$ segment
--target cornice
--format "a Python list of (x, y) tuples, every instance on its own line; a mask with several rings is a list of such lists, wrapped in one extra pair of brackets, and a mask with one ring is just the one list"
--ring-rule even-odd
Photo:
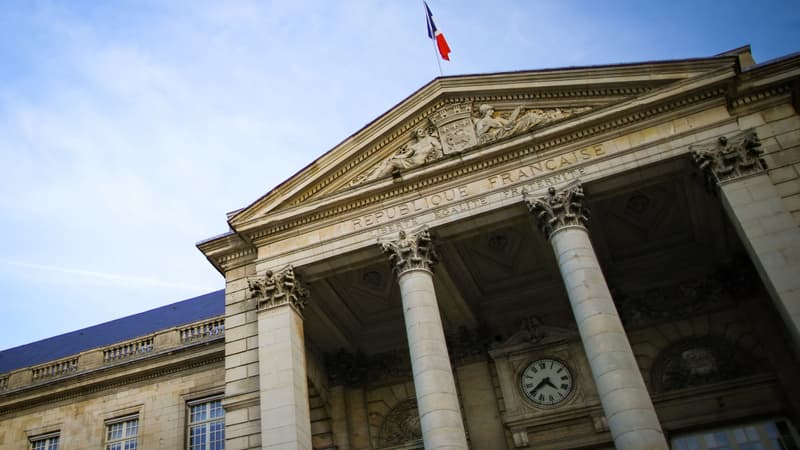
[(256, 248), (249, 243), (244, 241), (239, 234), (232, 232), (227, 233), (214, 237), (196, 244), (197, 248), (205, 255), (208, 260), (220, 273), (224, 275), (226, 271), (230, 270), (253, 261), (257, 253)]
[(792, 94), (792, 85), (788, 84), (783, 84), (785, 85), (774, 86), (758, 90), (751, 90), (748, 94), (737, 96), (729, 101), (729, 109), (735, 110), (775, 98)]
[[(46, 403), (52, 403), (75, 398), (172, 374), (224, 362), (224, 342), (221, 338), (216, 340), (202, 342), (176, 350), (160, 353), (151, 357), (134, 360), (124, 363), (80, 373), (41, 384), (33, 385), (3, 394), (0, 398), (0, 416)], [(161, 364), (154, 367), (133, 369), (133, 366), (141, 366), (148, 363)], [(115, 376), (113, 372), (128, 370)], [(195, 353), (185, 353), (195, 349)], [(70, 386), (69, 383), (79, 383)]]
[(754, 66), (749, 68), (740, 74), (729, 96), (729, 110), (745, 109), (754, 104), (761, 104), (765, 101), (772, 101), (783, 96), (790, 96), (796, 110), (800, 110), (797, 106), (797, 89), (800, 84), (800, 53)]
[(679, 108), (689, 107), (714, 99), (724, 99), (727, 81), (735, 75), (730, 68), (707, 75), (703, 80), (693, 79), (686, 83), (678, 83), (666, 92), (657, 92), (627, 101), (606, 109), (504, 141), (477, 147), (463, 154), (443, 159), (436, 163), (402, 174), (401, 185), (390, 179), (377, 181), (359, 189), (344, 191), (319, 200), (283, 210), (242, 227), (239, 232), (256, 244), (277, 234), (382, 202), (386, 200), (505, 163), (545, 152), (554, 148), (574, 143), (632, 126)]

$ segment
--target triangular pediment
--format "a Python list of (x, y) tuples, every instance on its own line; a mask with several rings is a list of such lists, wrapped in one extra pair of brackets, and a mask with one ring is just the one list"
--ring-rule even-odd
[(550, 129), (576, 127), (614, 115), (689, 89), (694, 83), (715, 82), (735, 75), (736, 58), (731, 55), (711, 58), (650, 63), (437, 78), (314, 161), (298, 173), (250, 205), (229, 215), (229, 221), (233, 229), (256, 227), (267, 216), (294, 209), (301, 213), (305, 206), (328, 197), (377, 188), (397, 181), (405, 173), (524, 136)]

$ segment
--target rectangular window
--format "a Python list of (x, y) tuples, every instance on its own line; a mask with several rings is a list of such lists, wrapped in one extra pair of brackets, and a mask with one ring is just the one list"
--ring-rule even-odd
[(43, 435), (35, 436), (30, 438), (30, 450), (58, 450), (59, 442), (59, 432), (45, 434)]
[(224, 450), (224, 411), (221, 398), (214, 398), (195, 401), (188, 403), (188, 450)]
[(112, 420), (106, 422), (106, 441), (105, 450), (135, 450), (137, 447), (137, 440), (139, 424), (138, 419), (138, 415), (133, 415)]
[(795, 434), (785, 419), (775, 421), (755, 423), (721, 429), (699, 432), (674, 438), (671, 443), (674, 450), (800, 450), (796, 443)]

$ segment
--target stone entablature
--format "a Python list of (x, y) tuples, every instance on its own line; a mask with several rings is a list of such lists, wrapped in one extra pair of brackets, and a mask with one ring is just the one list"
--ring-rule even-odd
[(29, 367), (21, 368), (0, 376), (0, 391), (10, 394), (30, 386), (59, 381), (70, 377), (129, 362), (140, 360), (189, 347), (199, 342), (210, 342), (224, 339), (224, 317), (219, 317), (159, 331), (150, 335), (89, 350), (77, 354)]
[[(351, 188), (348, 181), (395, 154), (384, 147), (381, 159), (364, 139), (358, 139), (362, 149), (348, 156), (341, 154), (330, 174), (322, 163), (327, 154), (314, 164), (314, 173), (300, 174), (250, 206), (230, 215), (231, 233), (198, 245), (220, 271), (231, 257), (237, 260), (241, 242), (247, 242), (247, 261), (263, 260), (267, 254), (277, 256), (286, 251), (298, 252), (298, 242), (311, 242), (313, 247), (323, 246), (321, 242), (352, 242), (355, 236), (369, 230), (357, 246), (348, 246), (347, 251), (368, 246), (376, 237), (427, 224), (432, 227), (448, 221), (447, 216), (485, 212), (507, 204), (499, 194), (499, 187), (507, 188), (516, 199), (524, 187), (530, 192), (546, 191), (549, 186), (562, 185), (577, 178), (590, 182), (608, 169), (601, 164), (610, 158), (624, 158), (637, 149), (645, 150), (655, 142), (669, 137), (674, 142), (686, 142), (679, 149), (669, 146), (669, 157), (688, 152), (688, 145), (696, 141), (691, 136), (722, 120), (716, 113), (717, 106), (724, 106), (728, 85), (738, 74), (720, 58), (713, 69), (709, 64), (684, 82), (651, 86), (634, 99), (597, 107), (593, 110), (484, 145), (479, 145), (399, 174), (399, 178), (389, 176)], [(410, 112), (411, 105), (403, 105), (406, 127), (379, 142), (382, 148), (419, 127), (435, 129), (434, 118), (440, 125), (449, 123), (435, 113), (443, 110), (464, 116), (467, 110), (453, 105), (496, 105), (503, 108), (502, 117), (511, 114), (517, 106), (532, 105), (523, 92), (505, 96), (482, 96), (448, 97), (418, 107), (414, 116)], [(690, 114), (657, 122), (652, 120), (679, 109), (690, 109)], [(292, 258), (278, 258), (277, 266), (293, 263)], [(566, 96), (562, 105), (567, 108), (572, 97)], [(293, 238), (280, 241), (289, 230)], [(447, 145), (439, 140), (442, 155)], [(308, 185), (316, 177), (321, 185)], [(441, 192), (433, 192), (433, 186), (442, 186)], [(275, 245), (277, 251), (266, 251), (266, 247)], [(349, 140), (343, 146), (357, 145)], [(484, 186), (491, 176), (495, 181)], [(309, 248), (310, 252), (321, 255), (319, 251)], [(309, 262), (303, 257), (297, 264)], [(716, 111), (709, 115), (702, 111)], [(514, 169), (523, 166), (523, 172)]]
[[(416, 98), (434, 94), (436, 87), (427, 87), (364, 130), (315, 162), (313, 172), (302, 173), (248, 207), (228, 215), (233, 233), (204, 243), (199, 247), (219, 269), (236, 250), (226, 247), (222, 241), (235, 238), (261, 249), (257, 256), (250, 247), (248, 260), (263, 260), (267, 254), (277, 256), (286, 251), (299, 252), (297, 242), (310, 242), (309, 252), (323, 256), (315, 247), (326, 247), (322, 242), (354, 242), (356, 236), (368, 230), (370, 235), (347, 247), (347, 251), (368, 246), (376, 237), (427, 224), (432, 227), (448, 221), (447, 216), (485, 212), (507, 204), (493, 190), (498, 184), (491, 185), (487, 196), (485, 187), (464, 194), (464, 185), (473, 186), (478, 174), (493, 175), (518, 198), (522, 188), (532, 191), (545, 191), (551, 185), (562, 185), (579, 177), (588, 182), (596, 178), (594, 172), (607, 171), (608, 167), (593, 168), (612, 158), (620, 158), (620, 162), (641, 158), (631, 153), (637, 146), (655, 161), (647, 147), (666, 138), (682, 143), (679, 149), (670, 144), (665, 158), (688, 153), (688, 145), (709, 136), (703, 131), (713, 125), (705, 117), (715, 117), (717, 126), (723, 126), (723, 119), (715, 113), (706, 116), (701, 111), (712, 111), (718, 105), (731, 107), (729, 85), (733, 82), (747, 83), (747, 74), (740, 74), (721, 57), (713, 61), (694, 61), (681, 66), (684, 73), (671, 81), (638, 86), (619, 84), (609, 90), (601, 86), (597, 92), (567, 95), (566, 91), (526, 89), (523, 77), (516, 79), (515, 92), (505, 91), (509, 95), (479, 94), (441, 97), (426, 103)], [(558, 100), (565, 109), (583, 95), (593, 98), (618, 96), (616, 102), (583, 103), (595, 109), (561, 121), (485, 145), (466, 146), (452, 158), (442, 158), (399, 174), (401, 179), (389, 176), (351, 188), (349, 181), (390, 157), (405, 144), (397, 142), (419, 128), (435, 129), (449, 125), (449, 120), (474, 119), (475, 109), (486, 103), (502, 109), (501, 117), (508, 118), (517, 106), (544, 105), (543, 99)], [(772, 101), (787, 91), (778, 85), (746, 89), (747, 102)], [(684, 108), (690, 114), (656, 123), (654, 119)], [(512, 162), (533, 168), (534, 173), (520, 175), (511, 168)], [(440, 151), (434, 144), (433, 149), (445, 154), (449, 144), (439, 139)], [(292, 263), (292, 258), (278, 258), (278, 265)], [(330, 165), (326, 161), (333, 152), (339, 154)], [(522, 183), (522, 178), (535, 178), (537, 183)], [(278, 252), (262, 250), (266, 245), (273, 246)], [(279, 242), (290, 230), (293, 238)], [(433, 185), (442, 186), (441, 192), (432, 192)], [(383, 127), (379, 137), (375, 128), (380, 123)], [(310, 262), (302, 257), (298, 263)]]

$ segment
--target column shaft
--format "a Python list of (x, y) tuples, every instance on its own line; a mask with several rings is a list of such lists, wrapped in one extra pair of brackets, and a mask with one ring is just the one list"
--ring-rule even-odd
[(587, 230), (581, 226), (566, 226), (554, 232), (550, 238), (565, 285), (583, 344), (617, 450), (632, 450), (669, 449), (633, 353), (591, 244)]
[(792, 338), (795, 355), (800, 355), (800, 275), (800, 230), (794, 218), (787, 212), (777, 191), (766, 173), (762, 172), (757, 175), (738, 179), (719, 184), (724, 207), (774, 303)]
[(689, 146), (694, 160), (706, 176), (709, 184), (719, 186), (725, 209), (733, 223), (793, 340), (795, 356), (800, 355), (800, 276), (800, 230), (797, 223), (784, 206), (781, 198), (768, 176), (759, 139), (754, 130), (747, 130), (731, 136), (720, 136), (717, 140)]
[(410, 269), (401, 273), (398, 278), (402, 301), (419, 412), (425, 449), (468, 449), (453, 375), (448, 354), (441, 320), (436, 299), (431, 272), (425, 269)]
[(309, 410), (303, 323), (303, 319), (293, 306), (287, 303), (280, 306), (258, 311), (261, 440), (263, 448), (311, 450), (310, 409)]

